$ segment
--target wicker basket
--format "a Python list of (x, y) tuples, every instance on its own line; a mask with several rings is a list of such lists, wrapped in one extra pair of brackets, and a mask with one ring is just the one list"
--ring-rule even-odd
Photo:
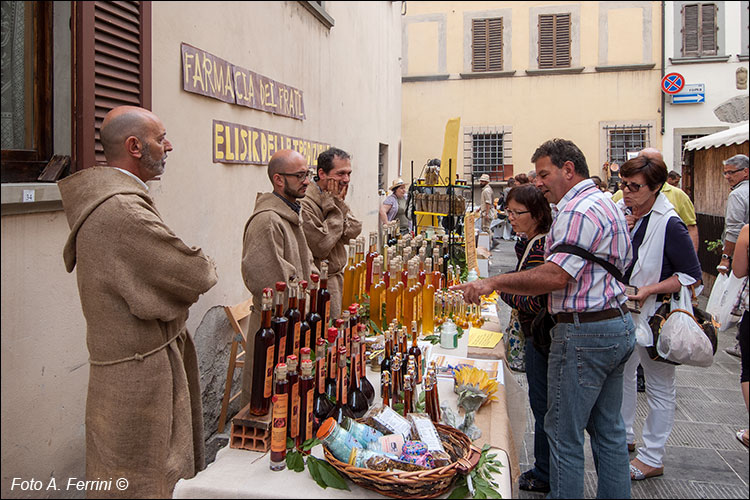
[(378, 492), (389, 497), (414, 499), (435, 498), (446, 492), (452, 485), (458, 473), (466, 474), (476, 466), (481, 453), (479, 449), (472, 445), (470, 440), (464, 433), (447, 425), (436, 423), (435, 426), (445, 449), (454, 461), (446, 466), (428, 470), (410, 472), (400, 471), (377, 471), (364, 468), (355, 467), (337, 460), (324, 445), (324, 455), (328, 462), (341, 473), (361, 487)]

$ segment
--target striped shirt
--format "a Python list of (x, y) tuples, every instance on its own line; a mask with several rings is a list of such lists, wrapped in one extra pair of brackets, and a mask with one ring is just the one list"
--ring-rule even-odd
[(628, 227), (624, 216), (614, 203), (598, 190), (593, 181), (586, 179), (570, 189), (557, 205), (559, 212), (553, 223), (546, 241), (545, 254), (547, 262), (554, 262), (574, 278), (562, 289), (549, 293), (549, 308), (552, 314), (560, 312), (583, 312), (598, 311), (613, 308), (626, 301), (624, 287), (599, 264), (571, 254), (561, 253), (550, 254), (551, 250), (560, 243), (578, 246), (611, 263), (623, 273), (632, 261), (632, 249)]

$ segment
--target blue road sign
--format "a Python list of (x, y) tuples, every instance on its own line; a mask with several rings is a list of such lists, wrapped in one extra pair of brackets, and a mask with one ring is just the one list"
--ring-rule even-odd
[(672, 95), (672, 104), (701, 103), (705, 102), (705, 93), (682, 93), (678, 94)]

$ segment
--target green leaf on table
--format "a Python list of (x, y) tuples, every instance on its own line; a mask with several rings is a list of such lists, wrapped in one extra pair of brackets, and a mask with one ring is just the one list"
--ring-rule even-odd
[(318, 445), (321, 442), (316, 438), (310, 438), (312, 439), (305, 440), (302, 445), (302, 450), (304, 451), (308, 451)]
[(305, 463), (303, 457), (301, 453), (295, 450), (287, 453), (286, 458), (286, 464), (289, 469), (299, 473), (303, 471), (305, 467)]
[(321, 488), (326, 489), (327, 485), (321, 476), (318, 465), (320, 461), (316, 458), (310, 455), (307, 460), (307, 466), (311, 476), (315, 481)]
[(328, 462), (320, 460), (322, 461), (318, 461), (319, 470), (322, 478), (327, 485), (337, 489), (350, 490), (346, 481), (339, 473), (336, 469), (334, 469)]
[(436, 335), (432, 334), (434, 335), (429, 335), (422, 338), (422, 340), (427, 341), (434, 345), (438, 344), (440, 342), (440, 338), (439, 335)]
[(369, 321), (370, 328), (378, 335), (382, 334), (382, 330), (371, 318)]
[(393, 410), (400, 414), (400, 415), (404, 416), (404, 404), (399, 402), (400, 403), (394, 403), (392, 406)]
[(287, 450), (296, 448), (295, 447), (295, 444), (293, 439), (287, 436), (286, 445)]
[(451, 493), (447, 498), (450, 499), (463, 499), (467, 497), (469, 493), (469, 490), (464, 477), (462, 477), (456, 482), (456, 486)]
[(477, 494), (481, 493), (483, 497), (475, 496), (475, 498), (502, 498), (502, 495), (494, 489), (490, 487), (480, 486), (476, 486)]

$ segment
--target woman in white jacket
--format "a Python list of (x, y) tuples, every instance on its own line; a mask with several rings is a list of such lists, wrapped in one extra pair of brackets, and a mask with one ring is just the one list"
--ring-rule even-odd
[(629, 451), (635, 451), (635, 439), (633, 428), (636, 410), (636, 369), (640, 363), (644, 370), (649, 410), (642, 432), (643, 442), (630, 466), (631, 479), (639, 480), (662, 475), (665, 444), (673, 426), (676, 402), (675, 365), (651, 358), (645, 348), (654, 344), (648, 322), (665, 295), (678, 292), (685, 286), (697, 284), (701, 279), (700, 265), (687, 229), (668, 200), (660, 191), (667, 177), (667, 168), (661, 159), (651, 156), (641, 155), (625, 163), (621, 168), (623, 199), (618, 202), (618, 207), (625, 212), (633, 244), (633, 261), (625, 276), (631, 286), (637, 287), (637, 293), (628, 297), (640, 304), (640, 313), (634, 313), (633, 318), (637, 328), (638, 343), (624, 370), (622, 413), (627, 433)]

